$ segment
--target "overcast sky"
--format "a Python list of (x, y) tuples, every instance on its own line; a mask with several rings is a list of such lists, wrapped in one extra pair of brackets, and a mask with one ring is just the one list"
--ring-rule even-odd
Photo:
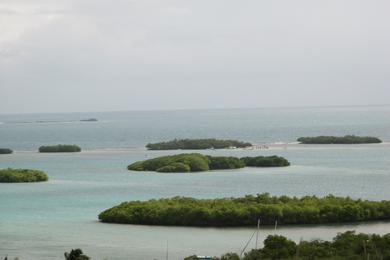
[(0, 0), (0, 113), (132, 110), (290, 106), (380, 104), (390, 104), (390, 0), (246, 0), (242, 1), (214, 0), (149, 0)]

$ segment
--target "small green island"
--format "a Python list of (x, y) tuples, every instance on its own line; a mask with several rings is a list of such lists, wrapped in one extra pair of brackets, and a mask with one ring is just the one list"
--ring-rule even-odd
[(150, 150), (192, 150), (213, 149), (239, 148), (252, 147), (251, 143), (234, 140), (222, 140), (211, 138), (208, 139), (175, 139), (171, 141), (155, 143), (150, 143), (146, 145), (146, 148)]
[(81, 148), (79, 146), (75, 145), (69, 145), (57, 144), (59, 145), (43, 146), (39, 147), (39, 152), (42, 153), (56, 153), (73, 152), (81, 152)]
[(268, 156), (246, 157), (241, 158), (222, 156), (210, 156), (197, 153), (191, 153), (189, 154), (183, 154), (164, 156), (146, 160), (144, 161), (138, 161), (128, 166), (128, 170), (135, 171), (145, 171), (168, 172), (199, 172), (213, 170), (236, 169), (246, 167), (280, 167), (289, 166), (290, 164), (288, 160), (282, 157), (274, 156)]
[(12, 154), (13, 152), (14, 151), (8, 148), (0, 148), (0, 154)]
[(47, 174), (43, 172), (38, 170), (26, 169), (18, 169), (9, 168), (5, 169), (0, 169), (0, 183), (11, 183), (32, 182), (41, 182), (49, 180)]
[(154, 225), (173, 226), (199, 226), (222, 227), (254, 226), (259, 218), (262, 225), (274, 225), (275, 221), (282, 225), (340, 223), (366, 221), (390, 220), (390, 201), (381, 201), (355, 200), (348, 197), (337, 197), (330, 195), (321, 198), (314, 196), (306, 196), (301, 198), (284, 196), (277, 197), (265, 193), (254, 196), (250, 195), (239, 198), (204, 199), (199, 199), (184, 197), (179, 197), (160, 199), (154, 199), (146, 201), (133, 201), (125, 202), (106, 210), (99, 214), (100, 222), (130, 224)]
[(383, 141), (376, 137), (364, 136), (347, 135), (345, 136), (340, 136), (342, 137), (334, 136), (328, 136), (306, 137), (301, 137), (297, 139), (297, 141), (303, 144), (365, 144), (376, 143), (380, 143)]
[(84, 122), (96, 122), (99, 120), (95, 118), (85, 118), (87, 119), (82, 119), (79, 121)]

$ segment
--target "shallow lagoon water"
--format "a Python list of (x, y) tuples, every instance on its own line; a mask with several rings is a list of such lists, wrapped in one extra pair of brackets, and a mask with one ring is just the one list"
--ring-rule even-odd
[[(216, 134), (221, 125), (203, 124), (222, 112), (222, 124), (236, 114), (231, 115), (225, 111), (210, 112), (211, 116), (201, 110), (200, 115), (193, 111), (197, 124), (192, 123), (175, 133), (169, 124), (179, 115), (164, 114), (167, 119), (166, 123), (157, 120), (156, 125), (150, 125), (156, 115), (147, 114), (148, 120), (143, 119), (144, 111), (138, 117), (137, 126), (132, 126), (134, 115), (130, 116), (133, 120), (126, 121), (122, 114), (113, 118), (109, 128), (116, 129), (113, 133), (107, 130), (108, 136), (99, 141), (99, 136), (108, 123), (7, 123), (9, 116), (0, 120), (5, 123), (0, 126), (0, 142), (17, 151), (13, 155), (0, 155), (0, 167), (20, 167), (41, 169), (48, 173), (51, 181), (44, 183), (22, 184), (0, 184), (0, 255), (18, 256), (22, 259), (63, 259), (63, 252), (79, 246), (94, 259), (165, 259), (167, 244), (170, 259), (180, 259), (190, 254), (217, 255), (229, 251), (240, 252), (254, 230), (249, 228), (192, 228), (105, 224), (97, 222), (97, 215), (103, 210), (124, 201), (177, 196), (188, 196), (200, 198), (227, 197), (268, 192), (274, 195), (292, 195), (297, 196), (330, 194), (375, 200), (390, 199), (390, 144), (362, 145), (271, 145), (269, 150), (232, 150), (202, 151), (207, 154), (241, 156), (270, 155), (275, 154), (287, 157), (292, 163), (292, 167), (268, 169), (248, 168), (235, 170), (185, 174), (134, 173), (126, 170), (128, 164), (135, 161), (176, 152), (146, 151), (139, 143), (145, 143), (146, 139), (163, 140), (190, 133), (193, 137), (197, 132), (203, 137), (208, 130)], [(375, 135), (389, 141), (390, 125), (387, 119), (390, 108), (376, 108), (337, 109), (299, 110), (309, 123), (298, 126), (294, 121), (286, 121), (284, 128), (265, 115), (274, 113), (276, 117), (287, 117), (288, 112), (279, 110), (241, 113), (245, 119), (256, 114), (257, 129), (253, 123), (248, 126), (255, 130), (250, 138), (242, 137), (238, 139), (267, 143), (274, 141), (292, 142), (297, 137), (289, 129), (308, 135), (315, 133), (317, 124), (323, 125), (326, 133), (337, 132), (341, 127), (347, 133)], [(317, 238), (330, 239), (339, 232), (352, 229), (372, 233), (390, 233), (390, 223), (380, 222), (342, 225), (279, 227), (276, 232), (296, 240)], [(32, 150), (43, 143), (43, 133), (51, 138), (53, 143), (82, 143), (86, 148), (84, 152), (71, 154), (40, 154)], [(235, 138), (239, 127), (246, 136), (250, 132), (244, 123), (235, 122), (233, 129), (226, 128), (221, 136)], [(356, 119), (353, 123), (334, 120), (326, 121), (327, 115), (345, 113)], [(154, 130), (143, 131), (144, 139), (139, 139), (140, 133), (125, 132), (131, 128), (146, 129), (148, 125)], [(260, 239), (274, 232), (272, 227), (261, 227)], [(271, 126), (277, 128), (266, 138), (259, 137)], [(124, 142), (116, 141), (115, 134), (121, 131), (128, 133), (121, 137)], [(49, 115), (53, 119), (64, 120), (71, 115)], [(48, 115), (26, 115), (29, 119), (44, 118)], [(326, 118), (318, 123), (315, 118)], [(163, 134), (152, 138), (158, 131)], [(90, 137), (84, 136), (88, 129)], [(72, 117), (87, 117), (73, 114)], [(348, 123), (351, 130), (346, 131)], [(110, 143), (105, 143), (112, 136)], [(112, 149), (101, 149), (106, 146)]]

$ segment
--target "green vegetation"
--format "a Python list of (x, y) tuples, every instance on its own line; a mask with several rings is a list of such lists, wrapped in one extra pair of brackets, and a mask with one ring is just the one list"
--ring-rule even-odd
[[(382, 236), (374, 234), (357, 234), (353, 231), (348, 231), (339, 234), (330, 241), (315, 240), (309, 241), (300, 241), (298, 244), (291, 240), (279, 235), (269, 235), (263, 242), (264, 246), (260, 249), (253, 249), (249, 252), (245, 253), (243, 260), (254, 260), (265, 259), (269, 260), (284, 259), (311, 260), (317, 259), (338, 260), (344, 259), (357, 260), (367, 260), (365, 259), (377, 260), (390, 259), (390, 233)], [(213, 260), (240, 260), (238, 254), (234, 253), (229, 253), (219, 257), (214, 257)], [(183, 259), (186, 260), (197, 260), (196, 256), (190, 256)]]
[(381, 143), (382, 141), (378, 138), (374, 137), (364, 136), (347, 135), (343, 137), (329, 136), (305, 137), (301, 137), (297, 139), (297, 141), (303, 144), (358, 144), (377, 143)]
[(14, 152), (10, 149), (6, 148), (0, 148), (0, 154), (11, 154)]
[(48, 177), (44, 172), (36, 170), (26, 169), (15, 169), (9, 168), (7, 169), (1, 169), (0, 172), (0, 183), (8, 183), (29, 182), (36, 182), (47, 181)]
[(88, 260), (91, 258), (83, 254), (83, 251), (80, 249), (72, 249), (70, 253), (64, 252), (65, 260)]
[(288, 160), (282, 157), (274, 156), (270, 156), (266, 157), (262, 156), (257, 156), (259, 157), (247, 157), (241, 158), (245, 165), (249, 167), (270, 167), (285, 166), (289, 166), (290, 164)]
[(139, 161), (129, 165), (127, 170), (140, 171), (174, 172), (195, 172), (212, 170), (233, 169), (242, 168), (246, 166), (257, 167), (278, 167), (289, 166), (290, 164), (285, 158), (274, 156), (270, 156), (266, 157), (262, 156), (256, 157), (246, 157), (242, 158), (217, 156), (217, 157), (204, 155), (197, 153), (192, 153), (190, 154), (182, 154), (158, 157), (156, 158), (143, 161)]
[(221, 149), (234, 147), (239, 148), (243, 148), (252, 146), (252, 143), (243, 142), (235, 140), (220, 140), (211, 138), (213, 139), (175, 139), (171, 141), (166, 142), (154, 143), (150, 143), (145, 146), (150, 150), (177, 150), (179, 149), (186, 150), (213, 149)]
[(59, 144), (57, 145), (47, 146), (43, 146), (39, 147), (39, 152), (42, 153), (48, 153), (65, 152), (80, 152), (81, 150), (81, 148), (79, 146), (75, 145), (63, 145)]
[(316, 224), (384, 220), (390, 220), (390, 201), (377, 201), (355, 200), (348, 198), (336, 197), (331, 195), (321, 198), (313, 196), (308, 196), (301, 198), (283, 196), (279, 197), (273, 197), (265, 193), (254, 196), (250, 195), (241, 198), (199, 199), (181, 197), (144, 201), (134, 201), (126, 202), (104, 211), (99, 215), (99, 219), (103, 222), (152, 225), (195, 226), (218, 226), (222, 227), (233, 226), (251, 226), (260, 218), (263, 225), (273, 225), (276, 220), (280, 224)]

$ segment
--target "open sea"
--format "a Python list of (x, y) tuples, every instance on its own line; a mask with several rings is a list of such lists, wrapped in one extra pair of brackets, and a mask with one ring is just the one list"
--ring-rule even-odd
[[(99, 223), (97, 217), (100, 212), (123, 201), (180, 196), (208, 198), (238, 196), (268, 192), (272, 195), (284, 195), (297, 196), (314, 195), (323, 196), (329, 194), (374, 200), (390, 200), (390, 106), (356, 107), (281, 108), (210, 110), (153, 111), (95, 113), (33, 114), (0, 115), (0, 147), (13, 149), (14, 153), (10, 155), (0, 155), (0, 168), (31, 168), (45, 171), (49, 176), (49, 181), (44, 183), (14, 184), (0, 184), (0, 259), (17, 257), (21, 260), (49, 260), (64, 259), (63, 254), (73, 248), (80, 248), (94, 260), (101, 259), (162, 259), (181, 259), (189, 255), (219, 255), (226, 252), (241, 252), (255, 228), (195, 228), (107, 224)], [(204, 154), (238, 156), (277, 155), (286, 157), (291, 163), (290, 167), (269, 169), (249, 168), (234, 170), (184, 174), (134, 173), (126, 170), (126, 166), (135, 161), (168, 154), (180, 153), (180, 151), (148, 151), (143, 147), (150, 142), (165, 141), (175, 138), (206, 138), (237, 139), (265, 146), (269, 149), (231, 149), (214, 151), (210, 150), (200, 151)], [(280, 226), (276, 231), (271, 227), (261, 227), (260, 234), (261, 241), (269, 234), (278, 233), (295, 240), (320, 238), (329, 240), (339, 232), (350, 230), (372, 233), (390, 233), (390, 222), (373, 222), (342, 225), (300, 226)], [(341, 135), (347, 134), (376, 136), (383, 140), (383, 144), (351, 145), (302, 145), (295, 143), (298, 136)], [(80, 153), (39, 154), (37, 147), (48, 144), (78, 144), (84, 150)], [(87, 118), (97, 118), (99, 122), (80, 122)]]

